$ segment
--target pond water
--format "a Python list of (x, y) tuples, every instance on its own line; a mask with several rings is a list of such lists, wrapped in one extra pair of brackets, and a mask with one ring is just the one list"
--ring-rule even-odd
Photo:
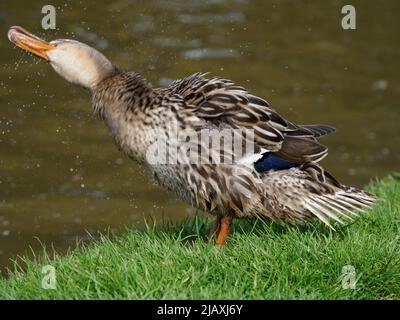
[(351, 1), (357, 11), (357, 29), (344, 31), (341, 27), (343, 1), (271, 1), (229, 0), (197, 1), (193, 0), (155, 1), (116, 0), (112, 1), (51, 1), (57, 7), (57, 30), (43, 31), (40, 26), (44, 2), (15, 0), (0, 2), (0, 60), (0, 266), (4, 269), (17, 255), (41, 250), (42, 243), (62, 252), (75, 244), (77, 239), (87, 239), (87, 234), (105, 230), (118, 231), (127, 226), (142, 228), (146, 219), (178, 221), (194, 213), (192, 209), (169, 194), (150, 184), (139, 166), (120, 154), (112, 142), (104, 124), (91, 114), (89, 93), (64, 81), (45, 63), (14, 48), (7, 40), (6, 33), (11, 25), (20, 25), (48, 40), (59, 38), (74, 38), (100, 49), (121, 69), (140, 71), (156, 86), (164, 86), (172, 80), (199, 71), (210, 71), (214, 75), (231, 79), (267, 100), (284, 116), (296, 123), (328, 123), (338, 128), (338, 132), (322, 140), (330, 149), (330, 155), (321, 163), (344, 183), (363, 186), (372, 179), (400, 169), (400, 80), (399, 1)]

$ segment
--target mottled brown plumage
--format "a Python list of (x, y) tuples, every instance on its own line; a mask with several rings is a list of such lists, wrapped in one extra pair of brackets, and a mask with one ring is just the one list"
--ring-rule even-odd
[[(117, 144), (125, 153), (145, 164), (153, 180), (161, 186), (176, 193), (184, 200), (201, 209), (212, 213), (242, 217), (260, 216), (278, 222), (300, 222), (316, 216), (329, 225), (328, 218), (340, 221), (339, 217), (351, 218), (352, 210), (368, 207), (374, 198), (359, 190), (343, 186), (327, 173), (316, 162), (327, 154), (327, 148), (317, 142), (316, 137), (334, 131), (330, 126), (297, 126), (284, 119), (271, 108), (265, 100), (250, 94), (244, 89), (227, 80), (214, 78), (208, 80), (201, 74), (196, 74), (184, 79), (173, 82), (168, 88), (154, 89), (136, 73), (120, 73), (100, 83), (93, 91), (93, 105), (106, 121)], [(277, 171), (258, 172), (251, 167), (234, 162), (230, 164), (196, 163), (165, 164), (149, 165), (146, 161), (146, 153), (155, 140), (172, 141), (165, 124), (176, 123), (181, 131), (190, 128), (200, 133), (203, 128), (219, 129), (224, 128), (251, 128), (255, 130), (256, 153), (265, 150), (274, 153), (287, 160), (302, 164), (300, 167)], [(201, 145), (206, 149), (211, 146)]]
[[(317, 138), (334, 131), (333, 127), (325, 125), (296, 125), (283, 118), (263, 99), (252, 94), (229, 80), (216, 78), (207, 78), (205, 74), (197, 73), (181, 80), (175, 81), (166, 88), (154, 88), (136, 72), (120, 72), (98, 51), (76, 41), (68, 40), (58, 40), (46, 45), (54, 47), (46, 51), (53, 68), (63, 76), (63, 71), (68, 69), (66, 79), (91, 90), (93, 109), (106, 123), (116, 144), (122, 152), (144, 165), (153, 181), (195, 207), (218, 216), (212, 233), (218, 233), (217, 244), (224, 244), (232, 218), (251, 217), (266, 218), (278, 223), (300, 223), (316, 216), (330, 227), (330, 219), (341, 223), (346, 219), (352, 220), (357, 213), (371, 206), (374, 200), (373, 196), (358, 189), (340, 184), (316, 162), (327, 156), (327, 148), (318, 142)], [(30, 34), (15, 27), (8, 37), (16, 44), (34, 53), (36, 49), (25, 39)], [(81, 61), (81, 70), (75, 68), (61, 58), (69, 52), (74, 59), (89, 59), (87, 71)], [(267, 170), (256, 170), (255, 163), (268, 158), (271, 154), (278, 165)], [(234, 148), (225, 148), (232, 141), (238, 142)], [(219, 145), (214, 144), (214, 138), (218, 138)], [(204, 139), (205, 131), (209, 135)], [(253, 149), (247, 148), (250, 143)]]

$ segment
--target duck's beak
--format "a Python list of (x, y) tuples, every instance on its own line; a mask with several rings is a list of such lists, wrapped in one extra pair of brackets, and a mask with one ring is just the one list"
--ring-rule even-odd
[(46, 52), (55, 48), (56, 46), (49, 43), (30, 33), (21, 27), (19, 26), (12, 26), (8, 32), (8, 36), (9, 40), (17, 46), (49, 62), (48, 56)]

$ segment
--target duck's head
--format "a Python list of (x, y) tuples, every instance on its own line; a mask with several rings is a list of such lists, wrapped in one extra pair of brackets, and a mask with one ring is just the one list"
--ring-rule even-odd
[(9, 40), (22, 49), (29, 52), (42, 59), (47, 60), (56, 72), (68, 81), (92, 90), (99, 82), (115, 73), (116, 69), (108, 59), (101, 53), (97, 50), (83, 43), (74, 40), (64, 39), (60, 39), (48, 42), (28, 32), (20, 26), (14, 26), (9, 29), (8, 34)]

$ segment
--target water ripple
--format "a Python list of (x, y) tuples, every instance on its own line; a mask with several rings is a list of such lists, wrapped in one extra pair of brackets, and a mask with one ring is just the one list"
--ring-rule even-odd
[(228, 12), (230, 13), (220, 14), (195, 15), (187, 14), (182, 14), (177, 16), (178, 21), (188, 24), (194, 24), (215, 23), (223, 23), (227, 22), (232, 23), (242, 22), (245, 20), (245, 16), (243, 13), (239, 12)]
[(194, 59), (213, 58), (235, 58), (240, 57), (240, 53), (235, 50), (231, 49), (216, 49), (206, 48), (203, 48), (199, 49), (186, 50), (182, 54), (183, 57), (189, 59)]

